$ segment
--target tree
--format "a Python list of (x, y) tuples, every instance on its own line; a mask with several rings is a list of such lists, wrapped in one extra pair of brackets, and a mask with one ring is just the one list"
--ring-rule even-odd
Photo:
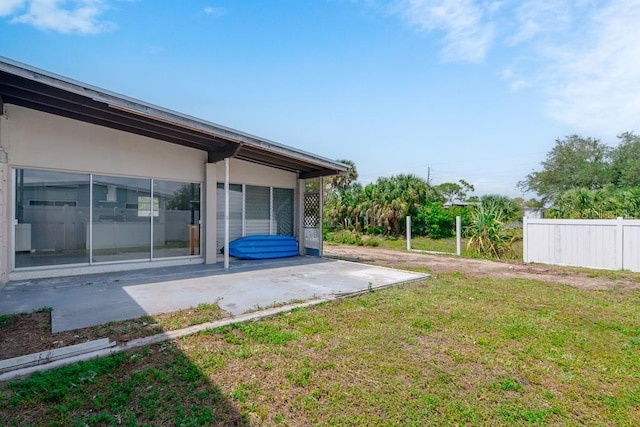
[(480, 204), (476, 205), (470, 207), (469, 219), (469, 223), (465, 231), (468, 238), (467, 248), (472, 249), (481, 255), (498, 258), (509, 257), (513, 257), (514, 254), (513, 245), (517, 238), (513, 231), (505, 227), (513, 214), (514, 206), (517, 211), (517, 204), (508, 197), (492, 195), (483, 197)]
[(571, 189), (559, 194), (554, 198), (553, 205), (546, 214), (551, 218), (586, 219), (612, 219), (617, 217), (636, 218), (640, 218), (640, 187), (628, 188), (620, 189), (611, 184), (601, 189), (592, 190), (581, 188)]
[(625, 132), (617, 137), (621, 141), (618, 147), (613, 150), (611, 154), (612, 183), (620, 188), (631, 187), (640, 187), (640, 137), (630, 132)]
[(343, 189), (349, 187), (353, 183), (357, 181), (358, 177), (358, 173), (354, 162), (350, 160), (343, 159), (337, 161), (348, 166), (348, 170), (346, 174), (336, 175), (332, 176), (329, 182), (330, 187), (334, 189)]
[(413, 174), (401, 174), (390, 178), (382, 177), (375, 182), (365, 186), (354, 201), (355, 205), (352, 211), (353, 218), (357, 216), (365, 231), (398, 235), (404, 232), (404, 220), (407, 215), (415, 216), (422, 206), (431, 201), (442, 201), (440, 195), (423, 179)]
[(440, 184), (435, 187), (445, 199), (447, 204), (451, 204), (455, 201), (458, 200), (462, 201), (467, 197), (467, 193), (472, 192), (475, 190), (474, 186), (463, 179), (462, 179), (455, 183), (449, 182)]
[(601, 188), (612, 180), (611, 171), (609, 163), (610, 148), (594, 138), (586, 138), (576, 135), (571, 135), (562, 140), (556, 140), (556, 144), (542, 163), (543, 170), (531, 172), (517, 185), (525, 192), (533, 191), (542, 197), (543, 202), (549, 201), (556, 195), (564, 191), (574, 188), (581, 188), (594, 189)]

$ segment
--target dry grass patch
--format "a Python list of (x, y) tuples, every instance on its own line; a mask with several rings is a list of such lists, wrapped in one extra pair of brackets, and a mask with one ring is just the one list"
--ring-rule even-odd
[(215, 302), (210, 304), (204, 303), (191, 308), (174, 312), (142, 317), (128, 320), (112, 322), (96, 326), (51, 334), (51, 308), (43, 308), (35, 312), (10, 315), (0, 315), (0, 360), (81, 343), (101, 338), (109, 338), (113, 341), (121, 343), (134, 339), (157, 334), (166, 331), (181, 329), (190, 326), (219, 320), (230, 315), (223, 310)]

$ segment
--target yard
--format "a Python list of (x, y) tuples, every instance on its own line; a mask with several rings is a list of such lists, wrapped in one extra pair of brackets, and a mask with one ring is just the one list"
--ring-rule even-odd
[(1, 423), (7, 425), (338, 425), (635, 425), (640, 417), (640, 275), (547, 267), (433, 256), (380, 249), (335, 246), (327, 248), (334, 256), (434, 273), (432, 279), (368, 293), (334, 303), (299, 310), (264, 321), (208, 331), (132, 353), (66, 367), (0, 386)]

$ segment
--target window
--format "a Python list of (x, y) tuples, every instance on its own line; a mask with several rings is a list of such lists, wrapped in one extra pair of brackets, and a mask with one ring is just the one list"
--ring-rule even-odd
[(154, 206), (154, 224), (153, 229), (154, 235), (153, 254), (154, 258), (200, 255), (200, 184), (158, 180), (153, 180)]
[[(249, 235), (266, 235), (273, 234), (294, 236), (294, 189), (288, 189), (246, 185), (230, 184), (230, 241)], [(222, 249), (224, 242), (224, 183), (217, 183), (217, 231), (218, 249)]]
[[(150, 219), (151, 181), (148, 179), (93, 175), (93, 228), (93, 262), (103, 262), (133, 260), (151, 259), (151, 226)], [(141, 210), (140, 201), (147, 200), (147, 207), (146, 214), (140, 215)], [(137, 208), (131, 208), (130, 205), (137, 205)]]
[[(230, 184), (229, 188), (230, 192), (229, 203), (229, 239), (232, 241), (243, 236), (243, 186), (238, 184)], [(223, 183), (217, 183), (217, 208), (216, 223), (217, 245), (218, 252), (224, 247), (225, 207), (225, 192)]]
[(68, 173), (21, 169), (17, 169), (15, 173), (15, 264), (17, 268), (64, 264), (76, 264), (89, 262), (88, 239), (87, 229), (89, 222), (90, 176), (85, 174)]
[(21, 268), (50, 265), (79, 264), (200, 255), (200, 184), (147, 179), (21, 169), (16, 169), (15, 177), (15, 268)]
[(294, 235), (294, 193), (293, 189), (273, 188), (273, 213), (275, 230), (276, 234), (290, 236)]
[(267, 235), (271, 234), (271, 192), (269, 187), (246, 186), (245, 205), (245, 235)]

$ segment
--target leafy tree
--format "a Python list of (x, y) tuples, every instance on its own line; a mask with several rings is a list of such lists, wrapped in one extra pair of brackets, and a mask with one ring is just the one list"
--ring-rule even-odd
[(592, 219), (610, 219), (618, 217), (635, 218), (640, 218), (640, 187), (628, 188), (621, 189), (611, 185), (601, 189), (592, 190), (581, 188), (571, 189), (557, 195), (553, 201), (553, 205), (547, 212), (548, 217), (553, 218)]
[(520, 188), (526, 192), (533, 191), (542, 197), (543, 202), (548, 201), (561, 192), (574, 188), (581, 188), (594, 189), (601, 188), (611, 181), (611, 170), (609, 163), (610, 148), (594, 138), (586, 138), (576, 135), (571, 135), (562, 140), (556, 140), (556, 144), (542, 163), (543, 170), (531, 172), (525, 179), (518, 184)]
[(447, 203), (451, 204), (457, 200), (463, 201), (462, 200), (466, 199), (468, 193), (475, 190), (474, 186), (463, 179), (462, 179), (455, 183), (450, 182), (439, 184), (435, 188), (444, 198)]
[(617, 136), (621, 141), (618, 147), (613, 150), (611, 154), (612, 183), (621, 188), (630, 187), (636, 187), (640, 186), (640, 136), (634, 134), (629, 131)]
[(168, 210), (184, 210), (199, 209), (199, 190), (196, 190), (196, 185), (189, 183), (184, 183), (179, 189), (175, 191), (172, 198), (168, 200), (167, 207)]

